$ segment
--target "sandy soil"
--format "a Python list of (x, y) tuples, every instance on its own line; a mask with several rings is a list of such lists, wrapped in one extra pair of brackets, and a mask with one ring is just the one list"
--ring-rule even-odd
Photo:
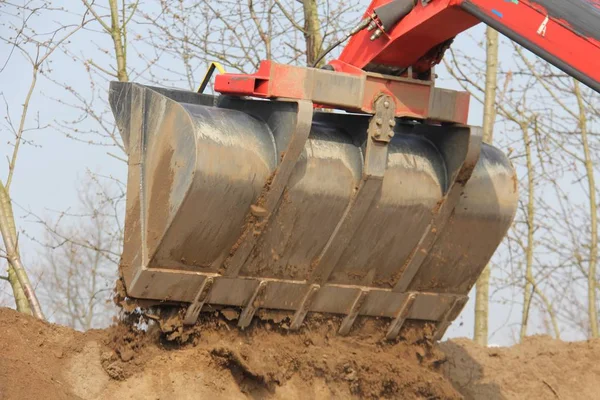
[(514, 348), (487, 349), (478, 347), (467, 340), (450, 341), (438, 345), (408, 329), (402, 333), (402, 340), (394, 344), (382, 343), (383, 322), (363, 321), (358, 332), (345, 339), (334, 334), (338, 324), (313, 315), (307, 328), (293, 335), (276, 323), (256, 321), (246, 332), (240, 332), (222, 316), (205, 316), (201, 334), (188, 345), (180, 346), (160, 340), (157, 333), (138, 334), (122, 326), (100, 331), (80, 333), (67, 328), (41, 322), (6, 309), (0, 309), (0, 399), (195, 399), (200, 398), (223, 399), (267, 398), (288, 399), (355, 398), (444, 399), (571, 399), (596, 398), (600, 390), (600, 342), (565, 343), (542, 337), (535, 337)]

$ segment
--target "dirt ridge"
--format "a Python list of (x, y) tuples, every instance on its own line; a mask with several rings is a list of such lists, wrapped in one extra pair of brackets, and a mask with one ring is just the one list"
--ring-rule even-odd
[(390, 344), (380, 340), (381, 322), (375, 320), (363, 321), (361, 332), (346, 338), (336, 336), (337, 323), (313, 315), (308, 328), (297, 334), (288, 333), (272, 323), (257, 320), (251, 330), (239, 331), (223, 317), (204, 316), (201, 332), (189, 346), (179, 346), (159, 340), (157, 333), (138, 334), (122, 326), (82, 333), (63, 327), (42, 322), (7, 309), (0, 310), (0, 400), (34, 398), (69, 399), (193, 399), (197, 398), (234, 399), (261, 398), (294, 399), (361, 398), (438, 399), (568, 399), (593, 398), (600, 388), (600, 341), (565, 343), (546, 337), (535, 337), (513, 348), (482, 348), (465, 339), (433, 345), (428, 336), (412, 336), (410, 330), (403, 333), (400, 343)]

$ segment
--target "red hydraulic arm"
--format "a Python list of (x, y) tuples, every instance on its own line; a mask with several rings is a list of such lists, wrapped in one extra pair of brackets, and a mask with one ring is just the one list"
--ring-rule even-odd
[[(379, 39), (371, 40), (372, 33), (365, 30), (353, 36), (339, 58), (340, 63), (336, 68), (344, 69), (343, 63), (362, 69), (371, 64), (405, 67), (417, 65), (429, 50), (482, 21), (552, 64), (596, 90), (600, 92), (600, 0), (436, 0), (418, 1), (413, 10), (399, 23), (383, 34)], [(391, 1), (387, 0), (373, 0), (364, 17), (369, 17), (380, 6)]]
[(216, 77), (215, 90), (224, 94), (245, 95), (267, 98), (290, 98), (311, 100), (314, 104), (353, 111), (372, 113), (375, 101), (381, 95), (389, 96), (394, 100), (396, 116), (443, 122), (466, 123), (469, 98), (467, 93), (446, 91), (434, 88), (432, 67), (439, 63), (455, 36), (481, 22), (485, 23), (600, 93), (600, 0), (373, 0), (360, 23), (350, 34), (351, 38), (338, 59), (330, 61), (324, 69), (318, 69), (286, 66), (264, 61), (256, 74), (224, 74)]

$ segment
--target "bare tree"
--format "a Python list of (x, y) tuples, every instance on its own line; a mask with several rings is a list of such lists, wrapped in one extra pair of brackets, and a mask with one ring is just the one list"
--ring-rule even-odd
[[(30, 216), (45, 228), (45, 239), (30, 238), (44, 247), (40, 257), (40, 272), (43, 276), (41, 287), (42, 297), (53, 319), (77, 329), (85, 330), (108, 325), (115, 314), (113, 303), (109, 301), (118, 272), (123, 234), (122, 220), (125, 184), (113, 176), (105, 176), (97, 172), (87, 171), (87, 179), (79, 189), (79, 204), (75, 211), (71, 208), (55, 213), (57, 217), (41, 217), (31, 212)], [(48, 77), (60, 90), (52, 99), (77, 115), (74, 119), (52, 121), (52, 127), (74, 140), (107, 148), (107, 155), (125, 162), (125, 149), (118, 134), (107, 100), (109, 79), (128, 81), (130, 73), (127, 64), (128, 26), (136, 14), (138, 2), (119, 2), (110, 0), (107, 7), (83, 0), (75, 11), (90, 17), (89, 25), (83, 28), (86, 36), (101, 43), (104, 36), (109, 35), (112, 46), (107, 48), (97, 45), (98, 52), (82, 52), (78, 43), (64, 43), (59, 49), (72, 59), (87, 73), (91, 90), (84, 91), (68, 82), (64, 82)]]
[[(493, 141), (493, 132), (496, 116), (496, 111), (495, 107), (497, 86), (498, 62), (498, 33), (489, 26), (486, 31), (487, 48), (486, 67), (486, 71), (483, 130), (483, 141), (491, 144)], [(476, 286), (475, 318), (474, 339), (480, 345), (487, 346), (488, 339), (489, 295), (490, 265), (488, 265), (478, 280)]]
[[(519, 175), (527, 178), (519, 182), (527, 196), (520, 204), (516, 220), (500, 253), (495, 257), (497, 268), (492, 276), (491, 285), (503, 304), (516, 304), (521, 307), (520, 320), (517, 337), (521, 338), (534, 329), (550, 330), (557, 338), (566, 333), (571, 337), (580, 334), (593, 338), (598, 317), (596, 292), (598, 288), (597, 257), (596, 186), (594, 180), (596, 165), (595, 155), (598, 148), (598, 125), (597, 94), (574, 83), (572, 78), (526, 53), (518, 46), (508, 42), (501, 48), (503, 63), (498, 75), (500, 83), (496, 109), (505, 134), (497, 137), (497, 143), (508, 149)], [(483, 104), (485, 90), (481, 71), (485, 61), (481, 54), (471, 51), (467, 53), (452, 48), (450, 58), (446, 60), (447, 69), (475, 99)], [(514, 296), (516, 287), (521, 287), (521, 295)], [(534, 328), (537, 319), (541, 325)]]
[(526, 259), (525, 257), (525, 280), (523, 308), (521, 323), (520, 338), (521, 342), (526, 336), (533, 289), (534, 285), (533, 267), (534, 245), (535, 221), (535, 171), (533, 163), (532, 150), (532, 145), (529, 133), (529, 127), (527, 121), (523, 121), (520, 126), (523, 133), (523, 141), (525, 149), (527, 172), (527, 185), (528, 191), (526, 215), (527, 233), (527, 243), (525, 246)]
[(82, 330), (107, 326), (111, 321), (111, 316), (115, 314), (114, 306), (110, 298), (114, 287), (115, 274), (117, 270), (120, 257), (122, 238), (120, 230), (113, 228), (120, 223), (115, 218), (120, 212), (122, 193), (114, 193), (115, 187), (122, 191), (120, 185), (109, 185), (98, 180), (96, 175), (89, 174), (80, 190), (80, 202), (78, 210), (60, 213), (52, 222), (42, 220), (46, 228), (46, 236), (43, 242), (44, 251), (40, 260), (43, 266), (41, 294), (50, 315), (58, 322)]
[(5, 3), (0, 10), (8, 35), (0, 37), (0, 40), (11, 48), (4, 63), (3, 69), (8, 65), (16, 54), (25, 58), (31, 66), (31, 81), (21, 110), (18, 124), (14, 124), (10, 116), (10, 105), (6, 103), (6, 126), (13, 137), (13, 147), (12, 154), (9, 158), (6, 185), (0, 184), (0, 228), (3, 238), (7, 259), (9, 263), (7, 281), (11, 284), (18, 311), (30, 313), (39, 318), (44, 319), (41, 307), (31, 284), (20, 256), (18, 240), (10, 196), (10, 188), (14, 178), (20, 149), (25, 139), (24, 135), (29, 130), (41, 127), (28, 127), (29, 108), (39, 77), (52, 54), (60, 46), (85, 25), (86, 19), (85, 14), (79, 24), (61, 26), (49, 32), (38, 33), (35, 27), (31, 25), (36, 18), (47, 18), (50, 11), (55, 11), (50, 2), (30, 0), (20, 4)]
[(598, 248), (598, 213), (597, 208), (594, 163), (591, 156), (591, 150), (588, 135), (588, 120), (587, 113), (579, 82), (573, 79), (573, 91), (577, 101), (578, 119), (578, 126), (581, 136), (583, 150), (584, 154), (583, 163), (585, 167), (588, 186), (588, 190), (590, 214), (590, 231), (589, 264), (587, 273), (588, 283), (588, 315), (590, 323), (590, 333), (592, 338), (599, 338), (597, 302), (597, 296), (596, 294), (598, 282), (597, 273)]
[[(571, 257), (578, 260), (581, 272), (587, 281), (587, 329), (591, 338), (598, 338), (598, 318), (597, 301), (598, 279), (597, 269), (598, 251), (598, 232), (597, 187), (595, 181), (595, 161), (592, 155), (593, 149), (598, 144), (593, 142), (589, 131), (594, 125), (593, 120), (597, 118), (597, 111), (593, 105), (594, 94), (585, 95), (579, 83), (575, 80), (569, 79), (563, 74), (554, 74), (549, 78), (544, 70), (539, 71), (523, 52), (517, 51), (529, 74), (539, 82), (547, 96), (553, 99), (562, 117), (560, 121), (551, 119), (549, 124), (541, 128), (551, 134), (555, 131), (563, 132), (563, 140), (552, 138), (553, 144), (582, 167), (572, 168), (574, 174), (578, 176), (577, 180), (586, 182), (588, 213), (585, 223), (589, 230), (587, 240), (583, 240), (587, 245), (587, 267), (581, 264), (582, 259), (579, 248), (581, 243), (573, 243), (576, 248)], [(569, 129), (566, 121), (571, 121), (576, 130)], [(564, 215), (567, 220), (574, 219), (575, 215)], [(556, 180), (551, 180), (553, 184), (557, 184)]]
[[(114, 56), (116, 63), (116, 76), (119, 81), (125, 82), (129, 80), (129, 76), (127, 68), (127, 27), (134, 15), (139, 3), (137, 0), (127, 5), (124, 0), (120, 6), (118, 0), (108, 0), (109, 8), (109, 15), (107, 18), (110, 22), (106, 21), (104, 17), (98, 12), (96, 7), (91, 3), (86, 0), (81, 0), (87, 9), (94, 17), (96, 22), (100, 24), (104, 31), (109, 34), (113, 42)], [(92, 60), (87, 60), (90, 64), (103, 71), (106, 71), (101, 67), (97, 66)]]
[(319, 19), (319, 12), (317, 0), (303, 0), (304, 22), (304, 32), (307, 64), (312, 66), (320, 56), (323, 49), (323, 36), (321, 32), (321, 25)]
[(146, 43), (162, 61), (149, 70), (151, 81), (162, 84), (186, 85), (190, 89), (195, 89), (208, 63), (215, 61), (221, 63), (230, 72), (253, 72), (258, 69), (261, 60), (272, 60), (282, 64), (311, 65), (317, 60), (325, 48), (340, 39), (348, 28), (356, 24), (359, 6), (359, 0), (345, 2), (306, 0), (233, 1), (210, 2), (182, 0), (175, 4), (164, 0), (156, 2), (161, 6), (159, 11), (139, 10), (149, 30), (141, 35), (146, 38)]
[(4, 185), (0, 181), (0, 232), (2, 236), (5, 248), (6, 258), (9, 264), (8, 271), (8, 276), (4, 279), (10, 283), (13, 289), (14, 296), (18, 311), (33, 315), (41, 319), (45, 319), (34, 290), (21, 259), (19, 251), (15, 222), (10, 198)]

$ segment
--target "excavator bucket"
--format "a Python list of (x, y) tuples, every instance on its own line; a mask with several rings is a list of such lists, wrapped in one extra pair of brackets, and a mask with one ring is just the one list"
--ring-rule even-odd
[(506, 156), (496, 148), (482, 143), (480, 128), (455, 125), (433, 125), (397, 120), (386, 146), (370, 147), (366, 144), (371, 117), (367, 115), (314, 111), (311, 101), (271, 101), (222, 96), (213, 96), (128, 83), (111, 83), (110, 102), (129, 157), (125, 234), (121, 270), (128, 296), (138, 299), (187, 304), (185, 323), (194, 324), (204, 305), (240, 308), (239, 327), (247, 327), (258, 309), (289, 311), (291, 329), (298, 329), (309, 311), (344, 316), (339, 333), (347, 334), (358, 316), (389, 318), (388, 339), (396, 337), (407, 319), (434, 322), (440, 338), (465, 305), (467, 295), (505, 235), (514, 218), (517, 204), (516, 174)]

